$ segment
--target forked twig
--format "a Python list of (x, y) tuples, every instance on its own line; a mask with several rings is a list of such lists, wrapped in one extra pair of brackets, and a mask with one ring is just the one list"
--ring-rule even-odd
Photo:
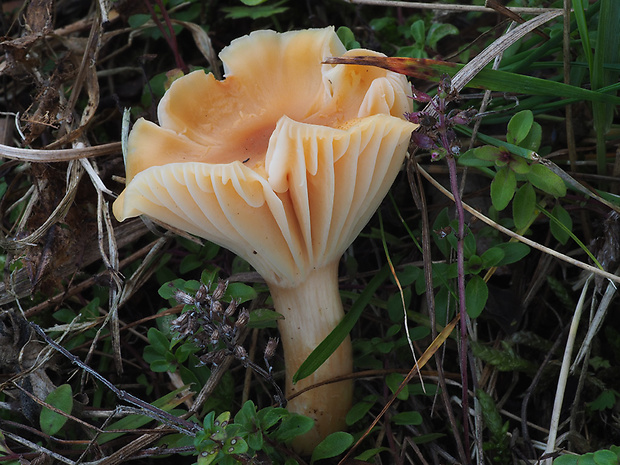
[(80, 358), (74, 355), (53, 340), (35, 323), (29, 322), (31, 326), (39, 336), (43, 338), (52, 348), (59, 352), (73, 363), (94, 377), (114, 393), (119, 399), (135, 406), (143, 410), (144, 414), (180, 431), (187, 435), (194, 436), (201, 428), (198, 424), (175, 416), (144, 401), (123, 390), (119, 389), (112, 383), (89, 366), (82, 362)]

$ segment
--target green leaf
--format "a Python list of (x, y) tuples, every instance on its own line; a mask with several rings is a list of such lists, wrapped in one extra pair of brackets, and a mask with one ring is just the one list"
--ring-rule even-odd
[(406, 411), (404, 412), (400, 412), (394, 415), (391, 420), (394, 425), (411, 425), (416, 426), (422, 424), (423, 419), (420, 413), (416, 411)]
[(354, 34), (351, 29), (345, 26), (340, 26), (336, 31), (337, 35), (347, 50), (360, 48), (360, 43), (355, 40)]
[(269, 5), (236, 7), (224, 7), (220, 9), (226, 13), (226, 18), (233, 19), (249, 18), (254, 20), (262, 18), (267, 18), (284, 12), (288, 10), (288, 7), (280, 7), (280, 5), (284, 4), (286, 0), (283, 0)]
[(392, 450), (386, 447), (380, 447), (378, 448), (374, 448), (366, 450), (357, 456), (355, 458), (363, 463), (369, 462), (374, 457), (378, 454), (382, 452), (385, 452), (390, 451)]
[(238, 282), (234, 282), (229, 284), (225, 293), (223, 299), (228, 302), (233, 299), (237, 300), (239, 304), (255, 299), (258, 295), (254, 288), (243, 283)]
[(476, 397), (477, 397), (481, 407), (483, 417), (485, 424), (493, 435), (501, 435), (503, 424), (500, 414), (494, 401), (491, 396), (481, 389), (476, 390)]
[(129, 23), (130, 27), (136, 29), (142, 26), (148, 22), (151, 18), (152, 17), (148, 14), (135, 14), (128, 17), (128, 25)]
[(218, 457), (219, 447), (220, 446), (217, 446), (210, 450), (201, 452), (198, 456), (197, 461), (197, 465), (209, 465)]
[[(67, 414), (71, 414), (73, 406), (73, 400), (72, 389), (69, 384), (62, 384), (47, 395), (45, 402)], [(51, 410), (44, 406), (40, 414), (40, 424), (42, 432), (51, 436), (54, 435), (62, 429), (68, 419), (66, 416)]]
[(488, 297), (488, 288), (486, 282), (480, 276), (474, 275), (469, 280), (466, 285), (465, 293), (466, 295), (466, 305), (467, 313), (470, 318), (477, 318), (482, 312), (486, 304)]
[(562, 197), (566, 195), (566, 187), (563, 180), (544, 165), (540, 164), (535, 164), (531, 166), (530, 172), (526, 175), (528, 180), (537, 188), (557, 198)]
[(179, 266), (179, 273), (183, 274), (187, 273), (195, 269), (200, 268), (203, 264), (203, 262), (197, 255), (191, 254), (185, 256), (182, 260)]
[[(484, 146), (475, 149), (471, 149), (467, 151), (461, 155), (457, 158), (459, 164), (464, 166), (481, 167), (490, 167), (495, 165), (495, 161), (499, 155), (499, 151), (497, 148), (490, 146)], [(476, 150), (480, 149), (485, 147), (491, 147), (498, 155), (489, 160), (482, 158), (477, 157)]]
[(354, 439), (352, 435), (348, 433), (339, 431), (331, 434), (318, 444), (312, 453), (311, 464), (318, 460), (334, 457), (342, 453), (352, 445)]
[(495, 247), (502, 249), (504, 252), (504, 258), (498, 263), (494, 266), (502, 266), (511, 264), (519, 261), (523, 258), (529, 254), (530, 250), (529, 246), (520, 242), (507, 242), (496, 245)]
[(503, 249), (498, 247), (491, 247), (481, 255), (482, 263), (483, 268), (490, 268), (495, 266), (503, 260), (505, 256), (505, 253)]
[(516, 187), (516, 178), (514, 173), (507, 165), (499, 170), (491, 183), (491, 188), (490, 190), (492, 203), (496, 210), (501, 211), (507, 207), (514, 195)]
[(618, 392), (612, 389), (609, 389), (604, 391), (593, 401), (587, 404), (590, 409), (596, 411), (601, 411), (611, 409), (615, 406), (618, 396)]
[(533, 113), (529, 110), (524, 110), (515, 114), (509, 121), (507, 129), (507, 141), (512, 144), (519, 145), (526, 137), (530, 131), (534, 120)]
[(228, 410), (220, 414), (215, 420), (212, 428), (210, 437), (213, 441), (220, 442), (226, 440), (227, 436), (226, 429), (230, 421), (231, 414)]
[(261, 409), (257, 414), (257, 415), (261, 428), (266, 431), (277, 424), (283, 417), (288, 416), (288, 411), (284, 408), (270, 407)]
[(490, 145), (486, 145), (473, 149), (473, 153), (476, 158), (482, 160), (493, 162), (493, 166), (497, 160), (502, 154), (502, 149), (498, 147)]
[(472, 350), (475, 356), (494, 366), (500, 371), (525, 371), (535, 369), (531, 362), (517, 355), (512, 348), (505, 342), (502, 343), (503, 349), (495, 349), (475, 341), (471, 341)]
[(419, 19), (414, 22), (410, 27), (410, 32), (414, 41), (419, 45), (424, 44), (425, 40), (425, 25), (423, 20)]
[(527, 174), (530, 170), (531, 165), (526, 161), (526, 159), (519, 156), (514, 157), (510, 157), (512, 158), (509, 164), (510, 168), (517, 174)]
[(242, 3), (248, 6), (254, 6), (259, 5), (263, 3), (268, 0), (240, 0)]
[(536, 192), (530, 183), (524, 183), (517, 191), (514, 197), (512, 206), (513, 208), (513, 217), (516, 229), (519, 231), (525, 230), (531, 223), (533, 221), (536, 209)]
[[(498, 148), (500, 150), (497, 154), (501, 154), (501, 150), (508, 151), (508, 152), (512, 154), (530, 161), (534, 161), (538, 159), (538, 155), (533, 151), (507, 142), (484, 134), (484, 133), (479, 132), (475, 135), (480, 141)], [(457, 126), (458, 131), (468, 136), (472, 136), (472, 130), (465, 126)]]
[(599, 450), (594, 453), (594, 462), (598, 465), (618, 465), (619, 461), (619, 457), (613, 452), (609, 450)]
[(578, 462), (579, 465), (597, 465), (594, 459), (594, 453), (587, 453), (580, 456)]
[[(396, 373), (391, 373), (386, 376), (385, 381), (392, 394), (395, 394), (404, 380), (405, 378), (402, 374)], [(401, 391), (398, 393), (397, 398), (400, 400), (407, 400), (409, 397), (409, 390), (407, 385), (404, 385)]]
[(458, 35), (459, 31), (457, 27), (451, 24), (445, 23), (433, 23), (430, 27), (427, 36), (426, 40), (426, 44), (432, 49), (436, 49), (437, 43), (443, 38), (449, 35)]
[(332, 332), (319, 344), (302, 364), (293, 377), (293, 383), (305, 378), (316, 371), (338, 347), (350, 332), (366, 307), (377, 290), (386, 280), (390, 274), (390, 269), (385, 265), (371, 280), (353, 304), (350, 310)]
[(271, 309), (260, 308), (250, 312), (250, 318), (248, 323), (248, 327), (261, 329), (266, 328), (277, 328), (277, 321), (282, 319), (285, 317), (283, 315)]
[(552, 210), (551, 214), (558, 222), (552, 220), (549, 225), (551, 232), (556, 239), (563, 245), (567, 243), (571, 233), (573, 225), (572, 219), (570, 215), (561, 205), (557, 204)]
[(553, 461), (553, 465), (577, 465), (577, 464), (579, 460), (579, 456), (567, 454), (561, 456), (557, 458)]
[(534, 122), (529, 133), (527, 135), (518, 145), (526, 149), (536, 152), (539, 150), (542, 139), (542, 129), (541, 125), (536, 122)]
[(306, 433), (314, 427), (314, 420), (299, 414), (291, 413), (283, 419), (279, 427), (274, 434), (274, 439), (285, 443), (290, 441), (296, 437)]
[(152, 345), (155, 351), (161, 354), (164, 354), (169, 351), (170, 347), (170, 342), (166, 336), (162, 332), (155, 328), (151, 327), (148, 331), (147, 336), (151, 345)]
[(225, 441), (222, 449), (224, 453), (229, 454), (245, 454), (248, 450), (248, 445), (244, 439), (238, 436), (233, 436), (235, 437), (229, 438)]
[(375, 401), (371, 402), (367, 401), (363, 401), (355, 404), (349, 411), (346, 416), (345, 420), (347, 425), (350, 426), (354, 424), (363, 418), (374, 405)]

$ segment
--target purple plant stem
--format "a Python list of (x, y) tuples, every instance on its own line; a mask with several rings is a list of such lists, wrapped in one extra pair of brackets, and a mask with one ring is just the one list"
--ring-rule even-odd
[(161, 0), (155, 0), (160, 8), (163, 17), (167, 27), (163, 26), (149, 0), (143, 0), (148, 9), (151, 16), (156, 25), (161, 32), (167, 42), (173, 53), (177, 67), (181, 69), (185, 74), (188, 70), (188, 67), (184, 62), (179, 52), (175, 34), (171, 22), (170, 18)]
[(467, 346), (467, 320), (468, 316), (466, 312), (464, 256), (464, 237), (465, 231), (464, 210), (459, 193), (456, 160), (447, 135), (446, 106), (446, 98), (438, 98), (438, 105), (439, 121), (438, 128), (442, 144), (447, 153), (446, 160), (448, 165), (450, 185), (454, 198), (458, 224), (457, 239), (457, 284), (461, 334), (460, 341), (460, 368), (462, 380), (462, 400), (464, 445), (466, 453), (470, 450), (468, 412), (469, 412), (468, 391)]
[(456, 162), (452, 154), (446, 157), (449, 170), (449, 174), (451, 189), (454, 196), (458, 223), (457, 252), (457, 283), (458, 289), (461, 337), (460, 344), (460, 358), (462, 382), (462, 397), (464, 440), (466, 452), (469, 450), (468, 405), (467, 348), (467, 319), (465, 295), (464, 248), (464, 211), (459, 194), (458, 186)]

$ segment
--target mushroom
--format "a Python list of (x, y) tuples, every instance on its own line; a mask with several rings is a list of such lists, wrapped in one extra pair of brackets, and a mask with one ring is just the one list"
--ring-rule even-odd
[[(142, 118), (135, 123), (128, 140), (126, 158), (126, 187), (112, 207), (118, 221), (143, 214), (221, 245), (247, 260), (262, 276), (269, 287), (276, 310), (284, 316), (279, 325), (286, 366), (286, 396), (313, 384), (353, 372), (351, 342), (348, 338), (314, 374), (294, 384), (291, 379), (303, 361), (344, 317), (338, 282), (338, 261), (378, 207), (401, 167), (414, 126), (402, 116), (411, 109), (410, 90), (405, 77), (376, 67), (321, 64), (329, 56), (384, 56), (368, 50), (345, 50), (332, 27), (282, 33), (263, 30), (235, 40), (219, 54), (226, 73), (222, 82), (199, 70), (175, 80), (158, 105), (159, 126)], [(307, 391), (290, 401), (287, 408), (315, 419), (315, 428), (293, 444), (300, 453), (310, 453), (316, 444), (329, 434), (345, 427), (344, 418), (352, 402), (353, 381), (342, 381)]]

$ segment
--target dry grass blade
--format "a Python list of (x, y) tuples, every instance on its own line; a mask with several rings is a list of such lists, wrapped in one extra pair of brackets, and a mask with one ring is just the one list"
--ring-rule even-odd
[[(549, 454), (553, 452), (555, 447), (566, 386), (568, 379), (571, 362), (571, 358), (579, 324), (590, 282), (592, 279), (593, 275), (589, 275), (583, 286), (579, 301), (576, 306), (570, 326), (568, 338), (566, 342), (562, 363), (557, 385), (549, 431), (549, 435), (546, 446), (545, 453)], [(552, 465), (553, 460), (549, 458), (544, 461), (544, 465)]]
[(190, 22), (178, 20), (172, 20), (172, 23), (181, 25), (190, 31), (198, 48), (208, 62), (211, 71), (218, 80), (222, 80), (222, 74), (218, 62), (217, 55), (214, 49), (210, 38), (203, 28), (200, 25)]
[(516, 27), (492, 43), (473, 59), (452, 78), (452, 88), (459, 91), (463, 89), (481, 70), (497, 56), (501, 55), (506, 49), (520, 40), (526, 35), (551, 20), (563, 14), (563, 10), (553, 10), (544, 13)]
[[(618, 291), (616, 286), (612, 283), (609, 283), (605, 292), (599, 304), (595, 314), (590, 323), (587, 333), (582, 342), (579, 350), (571, 367), (571, 373), (575, 372), (579, 363), (585, 358), (587, 353), (589, 353), (593, 339), (600, 330), (604, 320), (609, 310), (612, 301), (616, 296)], [(616, 274), (620, 274), (620, 268), (616, 268)]]
[(117, 154), (121, 152), (121, 146), (120, 142), (112, 142), (114, 143), (103, 144), (98, 146), (74, 148), (70, 149), (34, 149), (18, 148), (0, 144), (0, 157), (26, 162), (41, 163), (45, 163), (64, 162), (86, 158)]
[(67, 169), (67, 175), (68, 179), (66, 191), (63, 197), (46, 221), (42, 224), (33, 232), (24, 238), (7, 240), (3, 240), (0, 245), (10, 250), (29, 245), (35, 243), (45, 235), (53, 225), (61, 221), (67, 214), (75, 198), (79, 184), (83, 171), (79, 163), (72, 162)]

